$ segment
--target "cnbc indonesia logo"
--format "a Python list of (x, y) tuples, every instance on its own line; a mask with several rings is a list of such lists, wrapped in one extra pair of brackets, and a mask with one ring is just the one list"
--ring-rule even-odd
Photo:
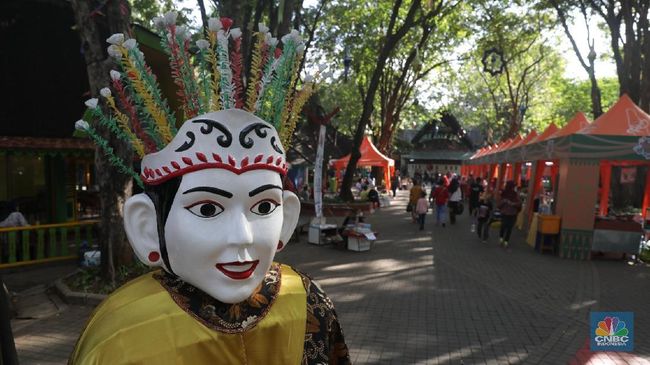
[(592, 351), (632, 351), (633, 347), (633, 329), (632, 324), (634, 315), (630, 312), (619, 312), (611, 313), (593, 312), (591, 315), (591, 325), (592, 329), (591, 348)]

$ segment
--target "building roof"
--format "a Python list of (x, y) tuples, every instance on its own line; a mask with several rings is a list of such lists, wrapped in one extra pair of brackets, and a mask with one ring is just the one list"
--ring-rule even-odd
[(406, 159), (421, 160), (433, 160), (456, 161), (460, 161), (468, 159), (472, 156), (473, 152), (461, 151), (413, 151), (407, 155), (401, 156)]
[(459, 140), (469, 149), (473, 149), (474, 147), (472, 142), (468, 135), (467, 135), (454, 115), (447, 112), (443, 112), (441, 118), (432, 120), (421, 128), (410, 142), (415, 145), (419, 143), (424, 143), (423, 138), (428, 135), (432, 136), (434, 138), (439, 134), (444, 134), (448, 136), (458, 136)]

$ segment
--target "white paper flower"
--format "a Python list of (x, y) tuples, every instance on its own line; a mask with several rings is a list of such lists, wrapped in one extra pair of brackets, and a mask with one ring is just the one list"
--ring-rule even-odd
[(258, 23), (258, 26), (259, 32), (263, 33), (267, 33), (269, 32), (269, 28), (263, 23)]
[(89, 123), (84, 120), (79, 120), (75, 122), (75, 128), (76, 130), (85, 131), (89, 129)]
[(130, 50), (136, 47), (137, 45), (136, 39), (132, 38), (127, 40), (123, 43), (123, 45), (125, 48)]
[(110, 56), (118, 59), (122, 57), (122, 54), (118, 46), (114, 45), (112, 45), (107, 48), (107, 51), (109, 55)]
[(115, 70), (111, 70), (110, 72), (110, 76), (113, 81), (119, 81), (121, 78), (121, 73)]
[(165, 25), (169, 26), (177, 24), (176, 23), (177, 16), (178, 14), (176, 12), (172, 11), (165, 14), (164, 15), (164, 21)]
[(90, 108), (93, 109), (97, 108), (98, 103), (98, 99), (96, 98), (92, 98), (85, 101), (85, 105)]
[(294, 29), (292, 29), (290, 33), (291, 37), (298, 43), (300, 43), (303, 41), (301, 36), (298, 30)]
[(296, 49), (296, 52), (300, 55), (304, 54), (305, 49), (305, 45), (304, 44), (300, 44)]
[(216, 18), (209, 18), (208, 23), (208, 27), (210, 31), (215, 32), (219, 31), (222, 27), (222, 25), (220, 19)]
[(233, 28), (230, 30), (230, 34), (233, 40), (235, 40), (242, 36), (242, 32), (240, 28)]
[(278, 42), (278, 39), (274, 37), (271, 37), (271, 38), (269, 42), (270, 46), (273, 47), (277, 46)]
[(186, 26), (180, 26), (178, 27), (177, 28), (177, 35), (183, 40), (187, 40), (191, 39), (191, 35)]
[(272, 35), (269, 33), (265, 33), (264, 38), (264, 42), (266, 45), (270, 45), (271, 43)]
[(196, 41), (196, 46), (200, 49), (205, 49), (209, 48), (210, 44), (207, 40), (203, 39), (200, 39)]
[(164, 29), (165, 25), (165, 21), (163, 17), (155, 17), (152, 19), (154, 26), (158, 29)]
[(125, 39), (125, 37), (123, 33), (115, 33), (108, 38), (106, 39), (107, 43), (114, 45), (119, 45), (123, 43)]
[(109, 88), (107, 87), (105, 87), (100, 90), (100, 94), (104, 97), (107, 98), (111, 96), (111, 92)]

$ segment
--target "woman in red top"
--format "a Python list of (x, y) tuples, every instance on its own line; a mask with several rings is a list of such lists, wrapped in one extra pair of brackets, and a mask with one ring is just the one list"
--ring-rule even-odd
[(438, 182), (436, 189), (432, 191), (430, 196), (430, 200), (435, 202), (436, 210), (436, 225), (441, 224), (444, 228), (446, 224), (447, 210), (447, 205), (449, 198), (449, 193), (442, 177)]

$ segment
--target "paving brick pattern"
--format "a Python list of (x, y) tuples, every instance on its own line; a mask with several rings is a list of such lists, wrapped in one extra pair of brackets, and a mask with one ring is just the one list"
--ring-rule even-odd
[[(650, 304), (649, 267), (629, 266), (620, 261), (573, 261), (536, 253), (523, 242), (523, 233), (514, 234), (510, 250), (503, 250), (496, 245), (496, 230), (488, 244), (484, 245), (470, 232), (467, 216), (461, 216), (457, 226), (435, 227), (430, 214), (424, 231), (419, 231), (404, 211), (406, 192), (401, 192), (393, 205), (369, 217), (368, 222), (379, 232), (377, 241), (369, 252), (351, 252), (329, 246), (317, 246), (306, 243), (306, 234), (278, 255), (278, 261), (289, 263), (316, 279), (333, 299), (355, 364), (650, 364)], [(91, 309), (71, 305), (58, 316), (39, 321), (18, 331), (16, 340), (22, 364), (63, 364)], [(631, 354), (589, 352), (589, 311), (635, 311), (635, 352)]]

